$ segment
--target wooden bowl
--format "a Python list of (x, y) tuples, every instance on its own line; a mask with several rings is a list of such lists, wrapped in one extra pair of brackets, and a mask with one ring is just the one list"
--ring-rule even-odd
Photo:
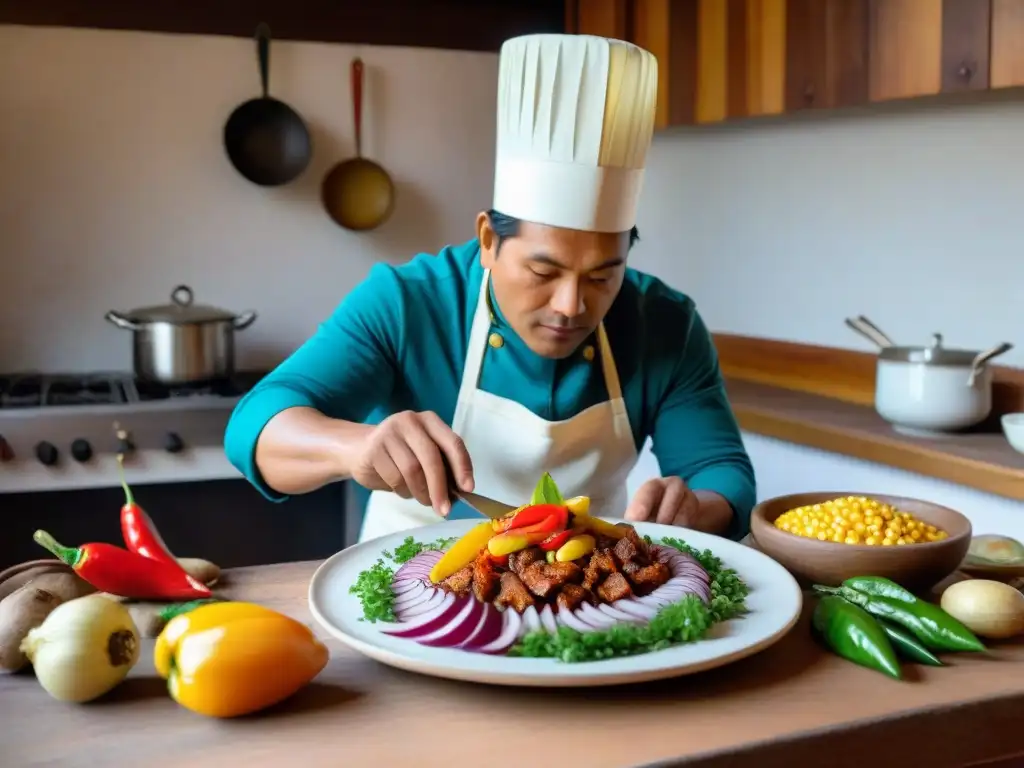
[[(835, 586), (852, 576), (879, 576), (888, 578), (911, 590), (927, 590), (956, 571), (967, 556), (972, 534), (971, 522), (963, 515), (942, 505), (912, 498), (857, 492), (809, 492), (772, 498), (757, 505), (752, 512), (751, 531), (758, 548), (781, 564), (801, 582)], [(847, 496), (865, 496), (890, 505), (946, 532), (949, 536), (942, 541), (900, 546), (874, 546), (824, 542), (795, 535), (776, 528), (773, 523), (782, 514), (791, 509)]]

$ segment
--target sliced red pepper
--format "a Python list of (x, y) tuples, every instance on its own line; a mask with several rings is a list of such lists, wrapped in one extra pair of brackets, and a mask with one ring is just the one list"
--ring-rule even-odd
[(90, 543), (77, 547), (64, 547), (43, 530), (34, 533), (34, 540), (72, 568), (81, 577), (99, 590), (118, 596), (145, 600), (178, 601), (212, 597), (210, 589), (186, 573), (177, 565), (147, 557), (107, 543)]
[(553, 534), (539, 544), (540, 548), (545, 551), (554, 551), (558, 549), (576, 533), (571, 529), (567, 529)]
[(558, 514), (563, 511), (567, 520), (568, 514), (568, 509), (559, 505), (541, 504), (526, 507), (498, 521), (497, 529), (502, 532), (534, 526), (544, 522), (551, 514)]
[(500, 556), (490, 555), (490, 559), (493, 564), (500, 567), (508, 567), (509, 561), (509, 555), (502, 555)]

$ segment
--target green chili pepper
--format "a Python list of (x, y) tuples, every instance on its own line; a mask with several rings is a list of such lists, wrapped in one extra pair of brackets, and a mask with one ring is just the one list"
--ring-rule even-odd
[(848, 578), (844, 581), (843, 585), (868, 595), (886, 598), (911, 605), (921, 602), (915, 595), (898, 584), (884, 577), (866, 576)]
[(876, 620), (861, 608), (837, 596), (827, 595), (821, 598), (812, 615), (812, 627), (824, 643), (838, 655), (854, 663), (883, 673), (895, 679), (901, 679), (901, 671), (896, 654), (885, 633)]
[(898, 653), (908, 660), (931, 666), (943, 666), (943, 663), (912, 635), (901, 628), (883, 620), (877, 621)]
[(985, 647), (972, 632), (938, 606), (916, 598), (910, 603), (888, 597), (870, 595), (845, 585), (837, 588), (817, 586), (812, 589), (819, 594), (838, 596), (860, 607), (876, 618), (888, 620), (909, 630), (931, 651), (985, 651)]

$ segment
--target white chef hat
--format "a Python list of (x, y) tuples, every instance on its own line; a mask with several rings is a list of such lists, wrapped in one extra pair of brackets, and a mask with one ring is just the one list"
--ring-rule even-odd
[(504, 214), (535, 223), (594, 232), (619, 232), (629, 230), (635, 223), (646, 158), (652, 139), (657, 97), (657, 60), (651, 53), (624, 41), (584, 35), (538, 34), (512, 38), (504, 43), (500, 54), (497, 127), (497, 150), (493, 208)]

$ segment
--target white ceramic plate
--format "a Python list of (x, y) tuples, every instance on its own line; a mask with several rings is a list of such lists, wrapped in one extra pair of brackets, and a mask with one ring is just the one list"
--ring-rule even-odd
[(747, 601), (748, 615), (715, 625), (706, 639), (651, 653), (593, 662), (567, 663), (554, 660), (495, 656), (454, 649), (426, 647), (412, 640), (389, 636), (377, 630), (372, 622), (360, 621), (363, 612), (357, 597), (348, 592), (360, 572), (372, 566), (385, 550), (392, 551), (409, 535), (422, 542), (462, 535), (479, 520), (456, 520), (370, 540), (341, 551), (325, 561), (314, 574), (309, 589), (309, 606), (314, 617), (330, 634), (357, 651), (390, 666), (432, 676), (491, 684), (519, 686), (574, 687), (634, 683), (689, 674), (717, 667), (757, 653), (781, 639), (797, 623), (802, 607), (802, 592), (794, 579), (782, 566), (764, 554), (727, 539), (673, 527), (648, 523), (636, 523), (637, 532), (658, 541), (663, 537), (678, 537), (697, 549), (709, 549), (738, 573), (751, 589)]

